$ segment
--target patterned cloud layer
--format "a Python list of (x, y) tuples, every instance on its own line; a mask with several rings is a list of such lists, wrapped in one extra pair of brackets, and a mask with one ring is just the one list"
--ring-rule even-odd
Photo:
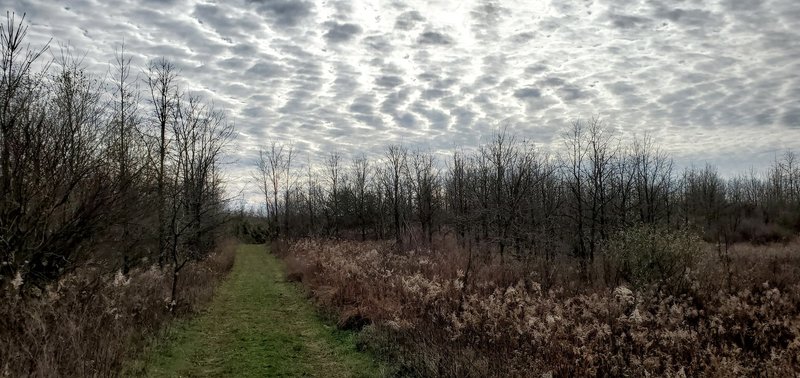
[(181, 67), (185, 87), (203, 94), (228, 110), (239, 131), (231, 177), (242, 186), (257, 148), (271, 139), (294, 140), (302, 154), (379, 152), (389, 142), (442, 150), (474, 146), (502, 126), (549, 149), (558, 150), (562, 131), (573, 120), (597, 116), (617, 129), (623, 138), (650, 133), (683, 164), (710, 162), (730, 171), (763, 166), (784, 149), (800, 150), (800, 2), (790, 0), (659, 1), (654, 0), (510, 1), (342, 1), (240, 0), (209, 2), (186, 0), (111, 1), (89, 0), (66, 2), (39, 0), (11, 2), (10, 12), (27, 13), (33, 45), (49, 41), (76, 46), (91, 69), (104, 74), (122, 40), (141, 67), (150, 59), (164, 55)]

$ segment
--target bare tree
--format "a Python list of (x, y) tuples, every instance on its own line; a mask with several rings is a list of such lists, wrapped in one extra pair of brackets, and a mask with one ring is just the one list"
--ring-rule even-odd
[(610, 184), (613, 173), (614, 162), (617, 157), (617, 151), (613, 143), (613, 137), (610, 129), (606, 128), (599, 119), (593, 118), (588, 125), (588, 139), (590, 168), (586, 174), (589, 181), (590, 212), (589, 262), (593, 260), (598, 248), (599, 241), (608, 239), (609, 233), (609, 204), (612, 198), (610, 194)]
[(351, 174), (353, 178), (353, 184), (355, 195), (357, 221), (361, 236), (361, 241), (366, 240), (367, 208), (368, 191), (371, 181), (371, 168), (367, 159), (364, 155), (360, 155), (353, 160), (351, 168)]
[(411, 155), (411, 167), (410, 172), (413, 176), (410, 180), (413, 186), (414, 198), (416, 206), (417, 219), (420, 223), (423, 233), (429, 246), (432, 242), (434, 227), (434, 218), (440, 209), (439, 202), (440, 180), (440, 173), (438, 169), (433, 154), (429, 151), (425, 152), (417, 151)]
[(122, 189), (130, 184), (130, 151), (134, 132), (139, 122), (138, 117), (139, 96), (138, 77), (131, 77), (131, 65), (132, 57), (125, 54), (125, 47), (124, 42), (115, 53), (115, 59), (113, 67), (113, 87), (114, 99), (112, 107), (115, 115), (114, 119), (115, 129), (114, 136), (117, 153), (116, 158), (119, 169), (119, 184)]
[(570, 219), (574, 228), (575, 241), (573, 247), (573, 253), (582, 260), (582, 267), (585, 271), (589, 256), (586, 241), (585, 210), (587, 199), (587, 185), (584, 174), (588, 152), (588, 147), (585, 142), (583, 125), (576, 120), (568, 133), (564, 134), (566, 149), (566, 155), (563, 159), (564, 181), (568, 189), (569, 199), (566, 203), (567, 207), (565, 216)]
[[(264, 147), (259, 150), (259, 156), (256, 165), (256, 170), (254, 176), (264, 197), (268, 215), (271, 221), (274, 237), (280, 237), (289, 230), (281, 230), (279, 197), (284, 196), (286, 201), (290, 200), (288, 194), (291, 190), (291, 186), (295, 182), (293, 177), (291, 177), (291, 164), (294, 154), (294, 149), (293, 144), (285, 145), (276, 141), (272, 141), (268, 147)], [(288, 202), (284, 202), (284, 208), (288, 209)], [(288, 228), (288, 219), (284, 223)], [(285, 211), (284, 218), (289, 215)]]
[(468, 218), (469, 216), (467, 187), (468, 175), (468, 170), (463, 152), (457, 151), (453, 152), (452, 164), (445, 179), (446, 199), (445, 203), (450, 217), (449, 221), (453, 226), (457, 235), (460, 244), (464, 246), (467, 240), (466, 235), (468, 231), (470, 223)]
[(258, 186), (259, 191), (262, 193), (266, 210), (266, 216), (271, 219), (271, 210), (270, 205), (272, 202), (270, 183), (271, 172), (268, 155), (268, 150), (263, 148), (258, 150), (258, 157), (255, 163), (255, 169), (252, 174), (254, 180)]
[(672, 170), (673, 164), (664, 151), (657, 147), (650, 137), (646, 136), (641, 139), (637, 139), (634, 143), (633, 158), (633, 168), (635, 188), (640, 222), (651, 224), (664, 221), (669, 221), (669, 210), (670, 188), (672, 184)]
[(2, 108), (0, 108), (0, 137), (2, 137), (3, 147), (0, 157), (0, 189), (5, 196), (11, 188), (12, 150), (16, 122), (21, 121), (22, 115), (30, 110), (26, 105), (33, 104), (41, 92), (41, 77), (37, 77), (31, 67), (48, 48), (49, 44), (38, 50), (31, 50), (24, 47), (23, 43), (27, 33), (27, 26), (23, 26), (25, 15), (23, 15), (17, 24), (14, 14), (7, 13), (6, 24), (0, 26), (0, 68), (2, 72), (0, 79), (0, 90), (2, 90)]
[(289, 238), (290, 232), (289, 220), (292, 208), (290, 194), (297, 185), (297, 178), (292, 175), (292, 162), (295, 155), (294, 144), (290, 142), (286, 150), (283, 167), (284, 189), (284, 198), (283, 235)]
[(581, 270), (585, 279), (589, 279), (589, 267), (594, 258), (601, 240), (607, 239), (610, 229), (609, 218), (609, 207), (613, 198), (610, 194), (613, 172), (617, 154), (610, 131), (595, 117), (585, 125), (580, 121), (575, 121), (569, 131), (564, 137), (567, 150), (567, 157), (563, 160), (564, 178), (571, 198), (567, 202), (568, 207), (566, 214), (574, 226), (576, 238), (573, 247), (573, 252), (581, 260)]
[(171, 172), (171, 207), (169, 217), (170, 255), (172, 266), (172, 279), (171, 302), (173, 307), (176, 303), (179, 272), (189, 262), (201, 259), (214, 249), (217, 236), (214, 232), (224, 220), (224, 200), (218, 171), (218, 167), (223, 149), (233, 138), (233, 126), (225, 120), (222, 113), (203, 103), (195, 96), (177, 100), (174, 113), (173, 132), (174, 137)]
[(168, 135), (169, 124), (176, 109), (177, 95), (177, 85), (176, 81), (178, 73), (174, 65), (165, 58), (159, 58), (149, 62), (145, 79), (150, 92), (150, 99), (152, 107), (152, 115), (158, 132), (157, 141), (157, 165), (156, 169), (157, 185), (157, 200), (159, 212), (158, 217), (158, 261), (160, 266), (164, 265), (166, 246), (166, 213), (165, 195), (166, 175), (165, 167), (170, 139)]
[(342, 155), (337, 152), (333, 152), (328, 155), (325, 163), (326, 173), (326, 177), (329, 190), (327, 198), (327, 205), (326, 210), (328, 231), (334, 236), (338, 236), (339, 232), (339, 225), (341, 220), (340, 197), (340, 189), (342, 185), (342, 175), (340, 163)]
[(397, 245), (402, 245), (402, 220), (401, 206), (404, 206), (403, 180), (407, 171), (407, 158), (408, 152), (406, 148), (398, 145), (390, 145), (386, 150), (384, 167), (382, 176), (383, 183), (390, 198), (393, 219), (394, 231), (394, 235)]
[(113, 112), (110, 127), (111, 161), (116, 161), (118, 170), (116, 179), (121, 207), (115, 215), (118, 231), (117, 243), (121, 246), (123, 258), (123, 272), (126, 274), (131, 264), (130, 250), (140, 241), (130, 237), (130, 228), (139, 211), (136, 210), (138, 200), (136, 196), (139, 191), (131, 186), (140, 172), (138, 167), (132, 167), (134, 146), (137, 141), (138, 127), (140, 121), (138, 116), (139, 98), (138, 77), (131, 77), (132, 57), (125, 54), (125, 47), (124, 42), (116, 52), (111, 75), (113, 101), (110, 106)]
[(308, 233), (313, 235), (317, 233), (317, 228), (315, 227), (316, 221), (317, 207), (320, 202), (321, 192), (319, 183), (316, 172), (313, 169), (309, 159), (306, 168), (306, 202), (308, 218)]

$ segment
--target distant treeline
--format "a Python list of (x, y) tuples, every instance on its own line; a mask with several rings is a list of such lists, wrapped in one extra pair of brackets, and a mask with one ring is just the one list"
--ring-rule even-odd
[(248, 222), (246, 232), (264, 238), (316, 236), (396, 239), (396, 243), (431, 242), (435, 234), (453, 234), (463, 247), (477, 246), (502, 255), (551, 258), (562, 253), (581, 259), (583, 270), (591, 263), (605, 241), (621, 229), (648, 224), (700, 232), (706, 240), (724, 245), (745, 240), (762, 243), (786, 240), (800, 229), (800, 167), (791, 151), (778, 158), (766, 173), (752, 172), (725, 179), (711, 166), (676, 169), (670, 156), (649, 137), (640, 137), (626, 145), (597, 119), (574, 122), (563, 135), (563, 149), (553, 156), (536, 149), (533, 144), (502, 132), (472, 153), (456, 152), (443, 163), (430, 151), (413, 150), (401, 145), (388, 146), (383, 157), (373, 162), (362, 156), (345, 163), (339, 153), (328, 154), (324, 170), (296, 169), (293, 146), (274, 143), (262, 149), (254, 174), (266, 202), (266, 220), (260, 228)]
[(59, 51), (48, 46), (32, 50), (25, 40), (27, 27), (13, 15), (9, 15), (0, 30), (0, 109), (0, 287), (14, 286), (19, 292), (39, 291), (84, 262), (94, 262), (112, 271), (120, 269), (124, 272), (142, 262), (170, 268), (173, 279), (172, 296), (174, 301), (178, 273), (188, 262), (202, 258), (214, 249), (221, 228), (224, 205), (219, 168), (221, 152), (233, 137), (233, 129), (222, 113), (200, 98), (186, 94), (177, 87), (179, 71), (165, 58), (153, 59), (144, 69), (134, 68), (124, 46), (117, 50), (108, 74), (103, 77), (88, 73), (80, 59), (65, 47)]

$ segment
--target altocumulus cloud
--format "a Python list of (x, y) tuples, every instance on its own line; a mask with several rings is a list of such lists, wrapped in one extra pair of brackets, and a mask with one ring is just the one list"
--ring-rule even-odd
[(239, 130), (229, 174), (237, 187), (244, 187), (257, 148), (269, 139), (294, 140), (301, 154), (331, 151), (379, 153), (386, 143), (400, 142), (438, 150), (475, 146), (502, 125), (548, 149), (560, 149), (559, 135), (572, 120), (598, 115), (626, 137), (649, 132), (682, 162), (705, 160), (722, 165), (723, 171), (762, 165), (783, 149), (800, 150), (800, 3), (795, 0), (732, 0), (693, 2), (590, 0), (578, 2), (546, 1), (526, 2), (390, 0), (380, 1), (236, 0), (220, 2), (186, 0), (105, 2), (28, 0), (10, 2), (6, 10), (27, 14), (32, 44), (42, 44), (50, 39), (76, 47), (90, 70), (104, 76), (115, 51), (122, 41), (142, 68), (149, 59), (165, 55), (181, 69), (184, 87), (204, 94), (226, 109)]
[(355, 24), (347, 23), (339, 23), (330, 21), (323, 24), (329, 28), (325, 33), (324, 36), (329, 42), (339, 42), (351, 40), (362, 31), (361, 27)]

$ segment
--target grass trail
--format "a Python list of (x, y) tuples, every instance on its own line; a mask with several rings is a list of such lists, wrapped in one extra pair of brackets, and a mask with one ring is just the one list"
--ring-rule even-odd
[(260, 245), (240, 245), (232, 272), (218, 290), (208, 311), (191, 320), (179, 324), (165, 344), (154, 348), (144, 371), (145, 376), (164, 377), (294, 377), (307, 376), (330, 377), (363, 377), (376, 376), (379, 369), (367, 356), (356, 351), (352, 333), (338, 331), (320, 320), (314, 309), (296, 285), (285, 281), (282, 262), (270, 254)]

